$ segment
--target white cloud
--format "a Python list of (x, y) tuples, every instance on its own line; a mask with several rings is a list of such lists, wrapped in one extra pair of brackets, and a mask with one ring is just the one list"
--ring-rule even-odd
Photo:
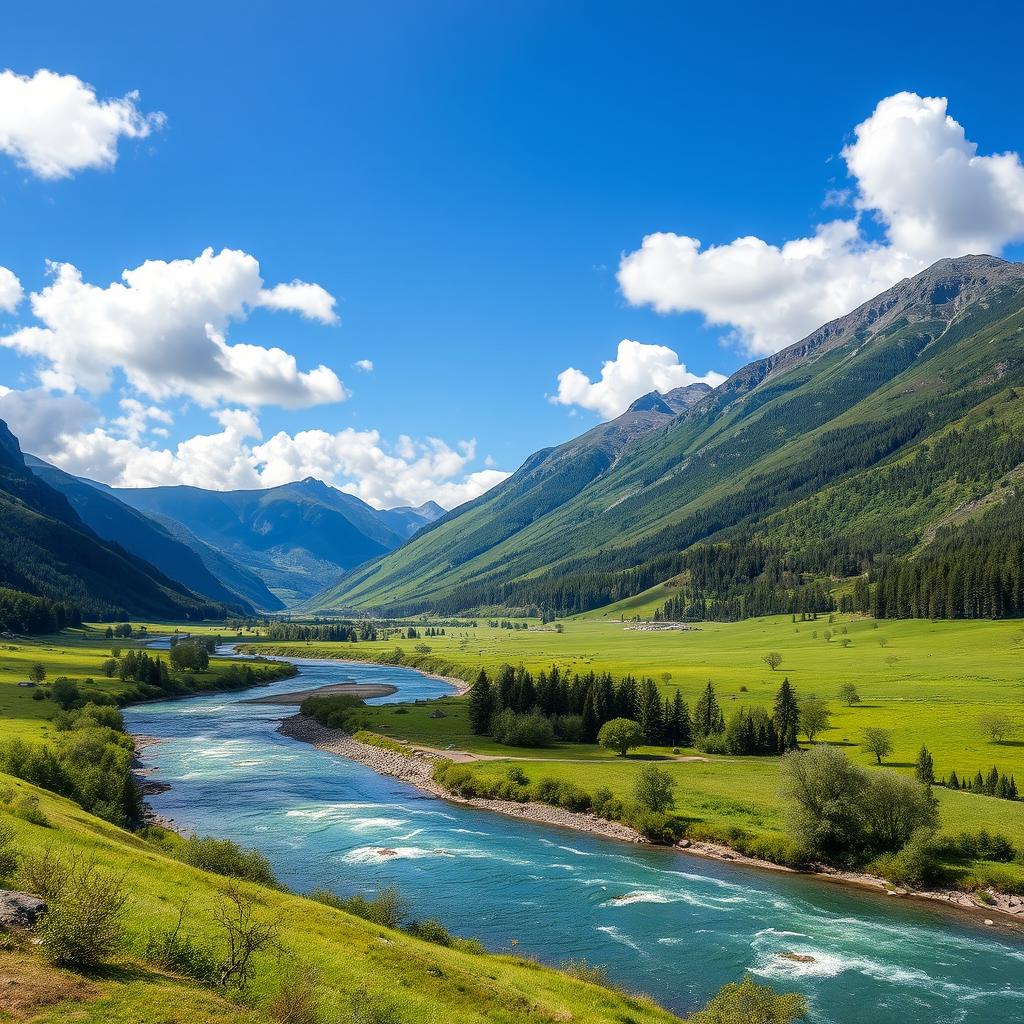
[(703, 377), (693, 374), (680, 362), (676, 353), (668, 347), (625, 339), (619, 342), (615, 359), (603, 362), (600, 380), (592, 381), (583, 371), (569, 367), (558, 375), (558, 393), (550, 399), (556, 404), (580, 406), (592, 410), (609, 419), (619, 415), (636, 399), (654, 390), (664, 393), (677, 387), (703, 382), (715, 387), (727, 378), (712, 370)]
[(354, 362), (353, 366), (363, 372), (369, 373), (374, 370), (374, 365), (372, 361), (368, 359), (361, 359)]
[[(1024, 238), (1024, 168), (1017, 153), (979, 157), (961, 126), (946, 113), (947, 100), (902, 93), (883, 99), (869, 118), (855, 128), (854, 141), (842, 151), (850, 174), (856, 181), (854, 218), (833, 220), (818, 226), (813, 235), (774, 245), (751, 235), (704, 248), (698, 238), (660, 231), (645, 237), (639, 250), (623, 255), (618, 272), (619, 287), (632, 305), (649, 305), (660, 312), (699, 312), (709, 324), (732, 327), (738, 340), (754, 355), (774, 352), (940, 258), (975, 253), (999, 254), (1008, 243)], [(882, 225), (886, 238), (873, 243), (865, 233), (862, 218), (872, 212)], [(833, 206), (841, 193), (831, 192), (826, 200)]]
[(20, 281), (13, 272), (4, 267), (0, 266), (0, 311), (13, 312), (23, 300), (23, 291)]
[(331, 325), (339, 323), (340, 319), (335, 311), (336, 299), (318, 284), (295, 280), (287, 284), (279, 284), (270, 289), (261, 291), (257, 299), (257, 305), (270, 309), (291, 311), (300, 313), (303, 317)]
[(111, 168), (117, 160), (119, 138), (145, 138), (164, 124), (165, 118), (162, 113), (143, 114), (138, 107), (138, 92), (131, 92), (121, 98), (99, 100), (93, 87), (73, 75), (62, 75), (42, 68), (29, 78), (8, 70), (0, 72), (0, 149), (38, 177), (46, 179), (66, 178), (85, 168)]
[[(152, 260), (122, 273), (121, 280), (102, 287), (83, 282), (81, 272), (71, 264), (52, 265), (52, 282), (29, 297), (33, 313), (42, 326), (24, 327), (0, 339), (0, 344), (41, 360), (40, 380), (48, 387), (72, 392), (78, 386), (98, 394), (109, 387), (113, 368), (121, 368), (135, 391), (158, 401), (185, 394), (208, 406), (222, 400), (257, 406), (265, 404), (298, 407), (344, 400), (348, 395), (336, 373), (323, 365), (301, 372), (294, 357), (280, 348), (228, 343), (226, 333), (230, 322), (245, 321), (251, 308), (264, 303), (267, 295), (256, 258), (238, 250), (205, 250), (197, 259)], [(292, 283), (286, 295), (297, 296), (298, 283)]]
[(159, 437), (163, 428), (149, 428), (151, 421), (170, 423), (167, 412), (129, 398), (121, 402), (122, 415), (104, 425), (97, 410), (77, 396), (0, 389), (0, 418), (6, 419), (25, 449), (71, 473), (117, 486), (190, 485), (213, 489), (262, 488), (313, 476), (362, 498), (376, 507), (417, 506), (432, 499), (448, 509), (476, 497), (509, 475), (486, 464), (486, 469), (471, 471), (476, 454), (474, 441), (460, 441), (453, 447), (434, 437), (419, 442), (405, 435), (390, 449), (376, 430), (304, 431), (292, 435), (281, 431), (263, 442), (260, 424), (252, 410), (232, 408), (213, 413), (220, 431), (195, 435), (171, 447), (161, 447), (155, 439), (143, 440), (146, 432)]

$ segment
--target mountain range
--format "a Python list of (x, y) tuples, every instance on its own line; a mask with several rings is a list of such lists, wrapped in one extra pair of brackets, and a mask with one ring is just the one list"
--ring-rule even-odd
[(775, 607), (765, 593), (795, 595), (814, 580), (834, 580), (880, 571), (888, 562), (918, 558), (930, 540), (1008, 499), (1024, 462), (1021, 440), (1024, 402), (1017, 389), (1024, 383), (1024, 266), (986, 255), (940, 261), (776, 354), (745, 366), (713, 391), (699, 386), (640, 399), (626, 413), (568, 443), (535, 453), (516, 473), (479, 498), (441, 517), (400, 548), (352, 571), (307, 607), (319, 609), (452, 612), (479, 607), (532, 605), (564, 614), (594, 608), (656, 588), (666, 601), (683, 593), (690, 603), (733, 600), (738, 610)]
[(84, 523), (103, 539), (114, 542), (205, 597), (238, 605), (246, 612), (281, 610), (296, 601), (310, 597), (340, 578), (347, 569), (398, 547), (415, 532), (444, 513), (442, 508), (431, 502), (417, 508), (377, 510), (357, 498), (312, 478), (264, 490), (215, 491), (186, 486), (116, 488), (68, 474), (30, 455), (25, 460), (34, 473), (66, 498)]

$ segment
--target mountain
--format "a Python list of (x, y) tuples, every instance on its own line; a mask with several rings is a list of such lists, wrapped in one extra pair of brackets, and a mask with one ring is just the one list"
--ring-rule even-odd
[(917, 565), (929, 543), (980, 511), (1010, 500), (1024, 457), (1024, 266), (985, 255), (940, 261), (773, 356), (749, 364), (718, 387), (679, 407), (667, 396), (647, 395), (622, 416), (554, 449), (537, 452), (508, 480), (425, 528), (402, 548), (351, 573), (315, 602), (325, 608), (453, 611), (483, 606), (535, 604), (565, 613), (593, 608), (660, 584), (697, 618), (711, 607), (737, 615), (802, 599), (821, 600), (821, 586), (847, 577), (888, 572), (887, 564)]
[(28, 468), (17, 440), (4, 422), (0, 420), (0, 586), (76, 606), (86, 617), (143, 616), (180, 619), (189, 618), (221, 617), (228, 611), (224, 604), (206, 600), (117, 544), (106, 542), (84, 523), (66, 498)]
[[(198, 553), (208, 570), (259, 607), (270, 610), (304, 600), (340, 579), (347, 570), (396, 548), (441, 511), (437, 506), (381, 512), (355, 497), (311, 477), (300, 481), (262, 490), (215, 491), (187, 486), (140, 488), (106, 488), (107, 493), (155, 520)], [(242, 589), (237, 577), (230, 581), (215, 563), (217, 555), (256, 574), (277, 604), (255, 599), (251, 589)]]
[[(148, 561), (167, 576), (180, 582), (194, 592), (216, 601), (237, 605), (247, 614), (253, 613), (254, 607), (267, 608), (266, 604), (253, 605), (248, 597), (228, 588), (190, 545), (177, 538), (163, 525), (121, 501), (112, 492), (89, 481), (77, 478), (31, 455), (25, 455), (25, 464), (32, 472), (65, 497), (83, 522), (101, 538), (118, 543), (129, 552)], [(267, 591), (267, 596), (273, 603), (273, 595)]]

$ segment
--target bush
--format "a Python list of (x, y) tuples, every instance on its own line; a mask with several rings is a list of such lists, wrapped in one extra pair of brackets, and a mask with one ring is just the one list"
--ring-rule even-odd
[(919, 828), (914, 831), (905, 845), (898, 852), (884, 854), (869, 865), (869, 870), (897, 884), (915, 888), (937, 881), (942, 875), (940, 859), (940, 847), (936, 840), (934, 832), (925, 828)]
[(200, 945), (182, 932), (186, 908), (182, 905), (174, 928), (152, 931), (147, 940), (145, 954), (146, 958), (164, 968), (177, 974), (192, 978), (204, 984), (213, 984), (217, 975), (216, 959), (210, 950)]
[(506, 745), (522, 747), (549, 747), (554, 741), (554, 730), (550, 720), (537, 709), (524, 715), (507, 709), (497, 713), (492, 722), (492, 736), (498, 742)]
[(506, 776), (508, 780), (520, 786), (527, 786), (529, 781), (525, 773), (521, 767), (517, 765), (510, 765), (506, 770)]
[(94, 860), (84, 860), (73, 856), (59, 866), (47, 883), (48, 892), (39, 894), (47, 901), (48, 907), (39, 929), (41, 948), (54, 963), (82, 969), (95, 968), (109, 958), (123, 941), (123, 917), (128, 898), (123, 875), (99, 868)]
[(397, 889), (393, 887), (378, 890), (375, 896), (369, 899), (359, 894), (346, 898), (339, 897), (325, 890), (314, 890), (311, 896), (321, 902), (359, 917), (380, 926), (396, 929), (400, 926), (408, 910), (408, 905)]
[(1003, 834), (989, 832), (985, 828), (974, 832), (961, 832), (951, 837), (943, 837), (941, 841), (948, 856), (958, 859), (981, 859), (1002, 862), (1009, 862), (1013, 860), (1017, 852), (1011, 840)]
[(271, 1017), (280, 1024), (317, 1024), (321, 1021), (320, 1000), (317, 994), (317, 988), (320, 978), (318, 972), (310, 968), (293, 967), (286, 972), (278, 989), (268, 1008)]
[(50, 827), (50, 822), (40, 807), (38, 797), (32, 794), (23, 794), (16, 799), (11, 812), (28, 822), (43, 827)]
[(305, 698), (300, 707), (301, 714), (312, 718), (322, 725), (352, 733), (356, 732), (368, 725), (364, 702), (358, 697), (343, 694), (331, 696)]
[(579, 743), (585, 741), (582, 717), (578, 715), (558, 715), (551, 718), (555, 734), (560, 740), (573, 743)]
[(642, 810), (662, 813), (674, 807), (674, 790), (677, 784), (672, 776), (654, 765), (649, 764), (643, 766), (637, 774), (633, 789), (633, 795), (637, 804)]
[(614, 987), (610, 980), (607, 968), (603, 965), (591, 965), (586, 958), (580, 958), (572, 958), (562, 961), (559, 966), (559, 970), (570, 977), (584, 982), (610, 989)]
[(194, 836), (173, 844), (169, 851), (175, 858), (195, 867), (228, 877), (238, 878), (270, 886), (276, 885), (276, 879), (268, 859), (259, 851), (247, 849), (230, 840)]
[(676, 818), (661, 812), (647, 810), (636, 813), (629, 823), (648, 840), (653, 843), (671, 845), (678, 841), (685, 829), (683, 822)]
[(724, 731), (696, 737), (694, 745), (700, 752), (708, 754), (724, 754), (729, 752), (729, 747), (728, 740)]
[(707, 1003), (703, 1009), (688, 1018), (691, 1024), (772, 1024), (788, 1024), (792, 1021), (804, 1019), (807, 1015), (807, 1002), (803, 996), (795, 993), (778, 994), (770, 986), (757, 984), (749, 975), (739, 983), (731, 983), (722, 987), (716, 996)]
[(428, 919), (421, 921), (413, 921), (408, 924), (405, 929), (409, 934), (426, 941), (447, 947), (453, 946), (455, 941), (453, 937), (441, 923), (435, 919)]

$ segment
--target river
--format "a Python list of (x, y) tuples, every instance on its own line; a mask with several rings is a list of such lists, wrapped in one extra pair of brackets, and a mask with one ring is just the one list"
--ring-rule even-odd
[[(300, 892), (322, 885), (344, 895), (395, 885), (410, 902), (413, 916), (438, 918), (457, 935), (479, 938), (489, 949), (531, 955), (551, 964), (572, 956), (607, 966), (613, 979), (683, 1014), (701, 1004), (723, 984), (747, 972), (782, 989), (802, 991), (810, 1000), (813, 1020), (825, 1024), (878, 1024), (884, 1020), (945, 1024), (1017, 1024), (1024, 1019), (1024, 946), (1017, 937), (949, 912), (806, 878), (714, 862), (663, 849), (632, 846), (439, 801), (407, 785), (278, 734), (275, 726), (291, 707), (242, 703), (254, 691), (139, 705), (125, 712), (129, 731), (161, 740), (144, 755), (156, 779), (172, 788), (149, 799), (155, 811), (185, 829), (235, 840), (266, 853), (282, 883)], [(301, 675), (257, 690), (260, 695), (347, 681), (392, 683), (399, 692), (378, 702), (432, 698), (451, 691), (444, 683), (403, 668), (295, 659)], [(814, 958), (807, 963), (786, 959), (785, 952)]]

